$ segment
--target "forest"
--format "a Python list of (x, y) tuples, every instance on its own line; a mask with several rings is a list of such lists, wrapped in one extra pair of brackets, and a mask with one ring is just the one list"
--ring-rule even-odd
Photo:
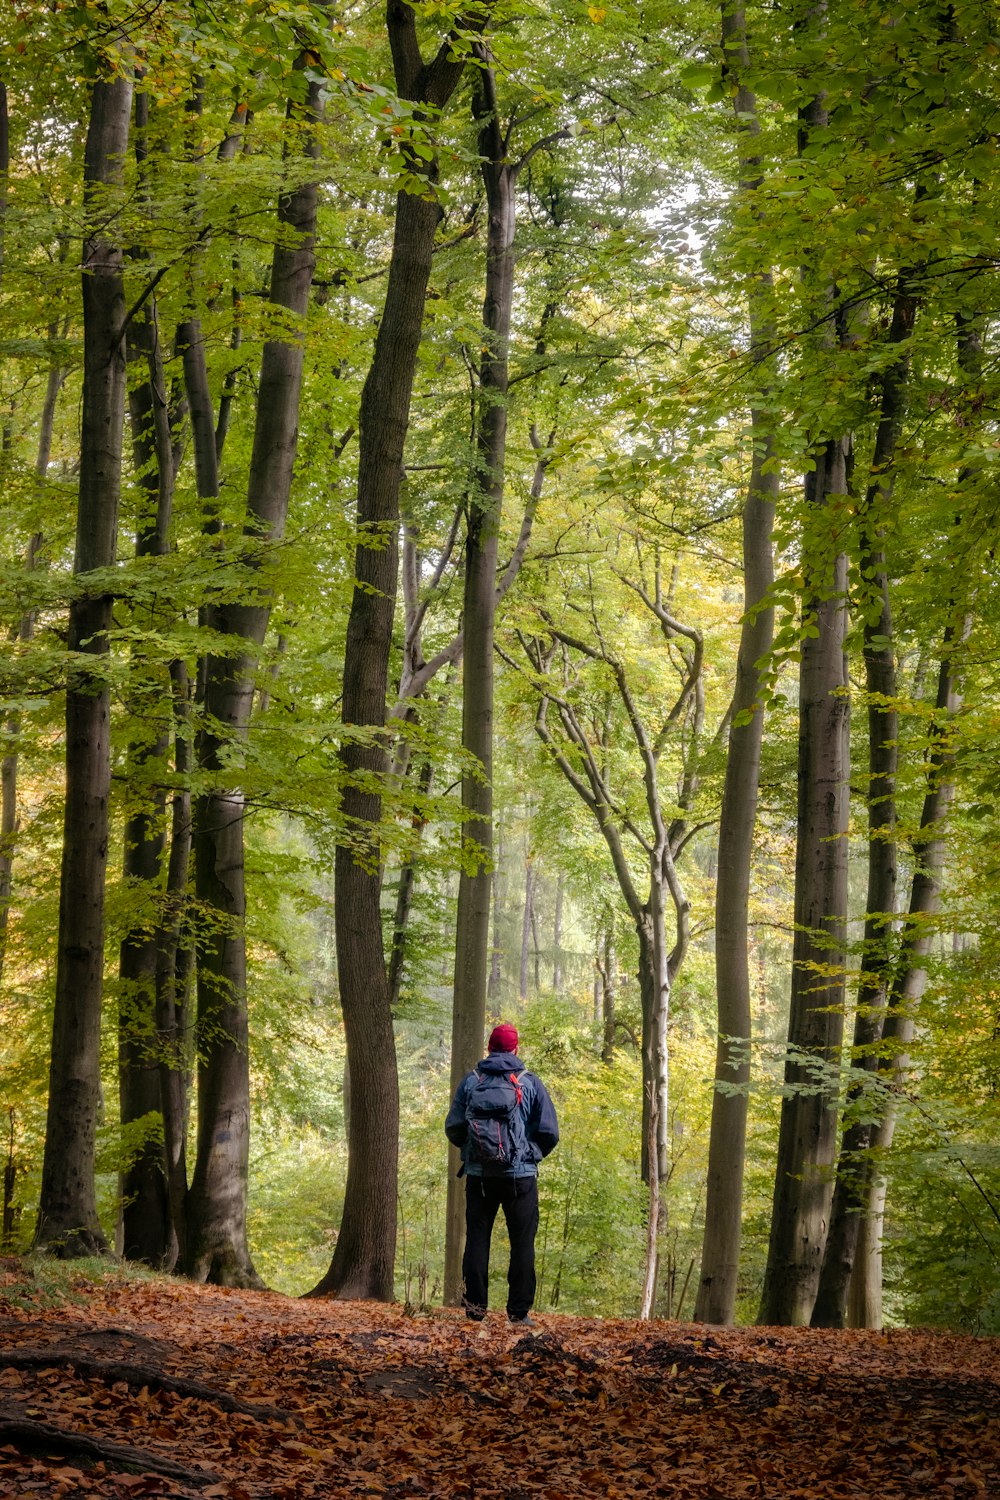
[(997, 592), (1000, 306), (1000, 15), (990, 0), (744, 0), (587, 4), (580, 0), (244, 0), (11, 0), (0, 19), (0, 758), (0, 979), (3, 1253), (118, 1259), (212, 1285), (429, 1308), (461, 1299), (462, 1189), (442, 1121), (494, 1022), (509, 1021), (558, 1108), (562, 1141), (541, 1171), (537, 1306), (543, 1313), (835, 1329), (929, 1326), (1000, 1333), (1000, 597)]

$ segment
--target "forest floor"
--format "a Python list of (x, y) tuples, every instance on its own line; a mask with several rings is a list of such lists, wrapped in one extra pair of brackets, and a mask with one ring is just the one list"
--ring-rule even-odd
[(922, 1500), (1000, 1498), (1000, 1340), (898, 1330), (880, 1335), (763, 1328), (722, 1330), (671, 1322), (644, 1323), (542, 1315), (532, 1331), (512, 1329), (500, 1313), (477, 1325), (448, 1310), (412, 1314), (398, 1306), (296, 1300), (276, 1294), (227, 1291), (159, 1280), (71, 1276), (59, 1298), (34, 1283), (28, 1267), (0, 1262), (0, 1500), (119, 1500), (123, 1497), (187, 1497), (191, 1500), (329, 1500), (355, 1496), (504, 1500), (661, 1496), (676, 1500)]

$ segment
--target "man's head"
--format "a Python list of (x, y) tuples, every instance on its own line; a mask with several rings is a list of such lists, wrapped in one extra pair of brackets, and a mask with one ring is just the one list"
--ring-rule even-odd
[(516, 1054), (518, 1046), (518, 1033), (515, 1027), (509, 1023), (501, 1023), (492, 1030), (488, 1043), (488, 1052), (493, 1053), (498, 1052)]

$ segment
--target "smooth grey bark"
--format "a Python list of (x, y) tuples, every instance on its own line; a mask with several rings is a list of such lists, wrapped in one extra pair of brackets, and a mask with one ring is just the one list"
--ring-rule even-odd
[[(407, 935), (413, 900), (416, 872), (417, 851), (414, 847), (400, 869), (388, 971), (389, 999), (393, 1012), (399, 1002), (406, 961)], [(428, 797), (433, 779), (433, 762), (427, 757), (422, 763), (418, 775), (418, 791), (422, 799)], [(415, 841), (419, 841), (427, 822), (426, 815), (419, 811), (412, 816), (411, 825)]]
[(531, 853), (526, 853), (525, 860), (524, 894), (522, 913), (519, 964), (519, 1000), (523, 1007), (528, 995), (528, 963), (536, 871), (534, 857)]
[(536, 900), (532, 905), (531, 916), (531, 937), (533, 953), (534, 985), (536, 994), (541, 992), (541, 950), (539, 940), (539, 904)]
[(562, 951), (563, 910), (565, 895), (565, 882), (561, 871), (557, 876), (553, 930), (553, 991), (557, 996), (561, 995), (563, 986)]
[[(927, 784), (919, 831), (913, 845), (915, 865), (907, 916), (887, 1007), (878, 1070), (889, 1082), (883, 1114), (871, 1137), (871, 1151), (864, 1163), (864, 1181), (857, 1191), (864, 1202), (847, 1301), (847, 1321), (850, 1327), (878, 1328), (882, 1327), (882, 1234), (887, 1183), (882, 1163), (893, 1141), (900, 1089), (904, 1085), (908, 1066), (907, 1052), (913, 1036), (914, 1014), (925, 984), (923, 961), (931, 940), (929, 920), (937, 909), (945, 852), (945, 824), (953, 794), (953, 757), (948, 724), (961, 707), (956, 657), (971, 627), (971, 616), (965, 615), (960, 624), (949, 624), (945, 632), (938, 679), (927, 771)], [(963, 379), (973, 384), (981, 380), (983, 352), (981, 318), (974, 314), (960, 314), (957, 320), (958, 365)], [(965, 465), (958, 475), (960, 489), (975, 477), (976, 465)]]
[(170, 663), (174, 727), (174, 768), (177, 780), (170, 807), (170, 838), (166, 880), (156, 932), (155, 1015), (159, 1055), (160, 1095), (164, 1134), (163, 1151), (175, 1264), (186, 1264), (187, 1176), (186, 1156), (193, 1049), (193, 1027), (191, 1013), (191, 985), (193, 974), (193, 947), (187, 915), (192, 827), (190, 781), (193, 762), (190, 717), (191, 692), (186, 663), (179, 658)]
[[(859, 559), (865, 611), (863, 652), (868, 703), (868, 875), (865, 922), (852, 1049), (853, 1065), (873, 1074), (878, 1066), (877, 1045), (882, 1033), (891, 974), (897, 873), (895, 784), (897, 765), (898, 714), (895, 705), (897, 691), (892, 618), (884, 543), (884, 523), (890, 512), (895, 473), (895, 457), (905, 414), (909, 367), (907, 344), (912, 331), (917, 301), (904, 275), (895, 300), (888, 341), (905, 351), (882, 373), (880, 415), (860, 525)], [(811, 1325), (815, 1327), (846, 1327), (850, 1282), (866, 1205), (868, 1179), (867, 1154), (873, 1130), (867, 1111), (853, 1119), (864, 1090), (861, 1083), (852, 1086), (841, 1142), (830, 1224)]]
[[(200, 251), (197, 245), (187, 262), (188, 279), (186, 315), (178, 325), (175, 334), (175, 351), (181, 358), (184, 390), (191, 430), (197, 493), (202, 503), (202, 528), (206, 535), (217, 535), (219, 531), (217, 504), (219, 493), (219, 465), (229, 424), (233, 389), (228, 383), (220, 403), (219, 419), (216, 423), (210, 387), (206, 350), (200, 315), (197, 310), (196, 271)], [(241, 103), (234, 110), (228, 131), (217, 153), (219, 161), (232, 161), (248, 120), (248, 109)], [(201, 119), (203, 107), (203, 79), (195, 78), (192, 96), (186, 106), (190, 118), (188, 152), (191, 160), (197, 160), (201, 147), (193, 132)], [(191, 220), (197, 221), (197, 203), (191, 205)], [(238, 295), (234, 289), (234, 298), (238, 304)], [(237, 321), (234, 338), (239, 330)]]
[[(761, 696), (764, 663), (773, 639), (773, 608), (766, 604), (773, 582), (773, 524), (780, 477), (774, 464), (772, 418), (757, 404), (751, 409), (751, 469), (743, 513), (743, 615), (732, 706), (718, 841), (715, 927), (717, 1042), (700, 1278), (694, 1320), (727, 1325), (734, 1321), (740, 1253), (752, 1025), (748, 909), (764, 718)], [(750, 65), (744, 8), (723, 2), (722, 14), (723, 72), (735, 86), (733, 104), (737, 122), (741, 194), (751, 194), (760, 186), (759, 127), (756, 98), (742, 76)], [(771, 272), (762, 272), (751, 294), (748, 308), (751, 356), (758, 370), (767, 356), (771, 333), (769, 301), (772, 289)]]
[[(892, 625), (883, 557), (862, 550), (862, 564), (879, 569), (883, 607), (877, 630), (865, 623), (866, 688), (869, 694), (883, 694), (882, 699), (869, 698), (869, 863), (864, 934), (852, 1048), (853, 1065), (871, 1073), (877, 1068), (877, 1048), (884, 1018), (892, 939), (892, 915), (895, 910), (896, 854), (894, 838), (897, 713), (891, 705), (895, 696), (895, 666), (892, 649), (873, 644), (875, 635), (891, 641)], [(850, 1118), (851, 1107), (856, 1113), (864, 1086), (856, 1083), (848, 1093), (848, 1119), (842, 1134), (829, 1227), (816, 1298), (810, 1320), (812, 1327), (845, 1327), (848, 1292), (864, 1209), (865, 1159), (873, 1127), (868, 1117)]]
[[(2, 979), (6, 948), (9, 912), (13, 887), (13, 864), (19, 827), (18, 804), (19, 739), (21, 728), (21, 714), (15, 711), (6, 718), (6, 732), (11, 749), (0, 759), (0, 979)], [(58, 397), (66, 378), (66, 369), (53, 366), (49, 371), (39, 424), (39, 435), (35, 466), (36, 477), (40, 483), (45, 479), (50, 461), (53, 430)], [(31, 641), (35, 626), (35, 611), (28, 610), (22, 615), (17, 628), (17, 639), (23, 645)], [(25, 565), (29, 572), (33, 570), (43, 543), (42, 534), (32, 535), (26, 550)], [(59, 326), (53, 323), (48, 329), (50, 341), (57, 336)], [(4, 159), (0, 142), (0, 163)]]
[[(346, 727), (369, 730), (368, 740), (348, 738), (341, 755), (345, 775), (341, 811), (352, 838), (337, 848), (335, 859), (335, 917), (338, 970), (352, 1090), (366, 1106), (350, 1110), (348, 1166), (343, 1217), (331, 1266), (311, 1294), (389, 1300), (393, 1294), (397, 1209), (399, 1097), (397, 1067), (382, 930), (379, 831), (382, 799), (374, 783), (386, 771), (384, 729), (396, 591), (400, 484), (407, 427), (435, 235), (442, 211), (434, 195), (437, 165), (410, 154), (410, 169), (427, 183), (427, 195), (398, 194), (386, 296), (371, 365), (361, 395), (355, 582), (345, 648), (341, 720)], [(457, 34), (447, 38), (429, 64), (421, 55), (414, 11), (401, 0), (387, 0), (386, 19), (398, 94), (422, 110), (444, 110), (462, 75), (464, 63)], [(481, 17), (462, 22), (472, 31), (481, 28)]]
[(502, 953), (500, 931), (503, 903), (503, 894), (501, 878), (501, 870), (504, 852), (502, 821), (496, 828), (496, 855), (491, 879), (492, 897), (491, 941), (490, 969), (487, 987), (487, 1005), (492, 1006), (497, 1003), (500, 990)]
[(603, 936), (603, 962), (599, 961), (599, 971), (601, 982), (601, 1010), (602, 1038), (601, 1059), (607, 1066), (614, 1061), (615, 1042), (617, 1026), (616, 1019), (616, 1007), (618, 984), (617, 961), (614, 943), (614, 928), (609, 924)]
[[(665, 841), (651, 870), (650, 890), (642, 920), (637, 926), (639, 941), (639, 976), (643, 1015), (642, 1051), (644, 1080), (643, 1147), (645, 1177), (648, 1184), (646, 1251), (639, 1317), (646, 1320), (654, 1314), (661, 1244), (667, 1227), (667, 1206), (664, 1189), (669, 1176), (669, 1063), (667, 1036), (671, 991), (687, 947), (687, 903), (680, 897), (669, 844)], [(678, 937), (673, 951), (668, 951), (666, 929), (667, 886), (674, 901)]]
[(733, 1323), (740, 1253), (743, 1184), (752, 1029), (748, 905), (764, 714), (760, 700), (761, 664), (771, 646), (774, 612), (769, 608), (750, 613), (766, 597), (773, 581), (772, 530), (778, 476), (761, 472), (771, 452), (771, 439), (762, 436), (763, 447), (755, 451), (743, 520), (745, 612), (742, 625), (719, 830), (715, 930), (718, 1031), (706, 1196), (705, 1226), (695, 1320), (718, 1324)]
[[(2, 978), (6, 955), (9, 913), (12, 894), (14, 853), (19, 827), (17, 800), (18, 752), (13, 748), (0, 760), (0, 981)], [(16, 736), (19, 724), (8, 719), (6, 727), (7, 733)]]
[[(478, 126), (478, 146), (487, 206), (487, 231), (482, 353), (479, 367), (475, 468), (467, 497), (463, 617), (463, 750), (479, 764), (477, 769), (462, 772), (462, 858), (457, 907), (450, 1075), (451, 1095), (482, 1054), (486, 1012), (493, 857), (493, 719), (494, 705), (493, 644), (497, 594), (497, 563), (505, 480), (509, 335), (514, 291), (515, 193), (519, 164), (509, 159), (509, 142), (501, 124), (494, 71), (487, 48), (478, 45), (472, 110)], [(458, 1305), (462, 1293), (461, 1270), (465, 1226), (464, 1185), (458, 1178), (459, 1152), (449, 1147), (444, 1282), (445, 1305)]]
[[(231, 117), (227, 134), (220, 146), (218, 156), (219, 161), (231, 161), (240, 146), (246, 154), (249, 145), (248, 131), (252, 115), (245, 103), (237, 102)], [(233, 404), (237, 387), (237, 370), (235, 366), (226, 373), (220, 395), (215, 432), (216, 461), (220, 463), (231, 421)], [(243, 337), (242, 316), (242, 293), (240, 287), (241, 261), (238, 251), (234, 253), (232, 265), (234, 276), (232, 294), (233, 324), (229, 348), (234, 353), (240, 349)]]
[[(160, 916), (153, 939), (155, 950), (155, 1008), (163, 1134), (164, 1167), (174, 1263), (187, 1265), (188, 1174), (187, 1145), (194, 1046), (191, 992), (195, 964), (189, 905), (189, 878), (192, 843), (192, 803), (189, 782), (195, 763), (190, 711), (192, 690), (185, 661), (178, 659), (169, 663), (174, 731), (174, 766), (178, 786), (171, 799), (169, 855)], [(187, 314), (175, 331), (175, 351), (181, 362), (182, 409), (190, 421), (197, 493), (202, 503), (203, 535), (218, 538), (221, 531), (218, 510), (221, 459), (228, 430), (235, 384), (233, 372), (226, 376), (215, 427), (206, 350), (194, 294), (189, 290)], [(218, 152), (219, 161), (232, 161), (250, 118), (246, 105), (237, 104)], [(202, 83), (197, 79), (188, 110), (193, 119), (201, 119)], [(234, 288), (234, 329), (230, 347), (240, 347), (239, 292)], [(180, 423), (176, 412), (167, 418), (174, 437), (172, 444), (175, 471), (180, 455), (176, 436)], [(211, 602), (201, 607), (201, 623), (215, 625)], [(201, 146), (191, 137), (188, 154), (195, 159)], [(204, 686), (205, 662), (200, 676)]]
[[(152, 899), (160, 909), (153, 924), (146, 909), (122, 941), (120, 962), (122, 1004), (119, 1026), (119, 1089), (122, 1126), (162, 1117), (164, 1145), (149, 1139), (123, 1174), (121, 1241), (125, 1256), (168, 1267), (176, 1262), (186, 1185), (182, 1143), (186, 1126), (188, 1077), (184, 1071), (169, 1072), (174, 1051), (173, 996), (186, 993), (189, 954), (171, 939), (178, 912), (178, 894), (186, 891), (190, 820), (188, 794), (181, 790), (174, 796), (173, 832), (166, 893), (161, 890), (166, 804), (162, 790), (147, 795), (137, 784), (167, 757), (172, 686), (166, 680), (143, 683), (136, 691), (146, 699), (138, 708), (139, 717), (162, 725), (152, 739), (148, 735), (129, 746), (128, 760), (132, 807), (125, 831), (124, 876), (147, 907)], [(169, 398), (163, 363), (155, 300), (149, 299), (130, 320), (127, 345), (129, 362), (147, 367), (129, 391), (134, 463), (143, 503), (137, 530), (137, 557), (163, 556), (167, 552), (173, 481), (182, 454), (178, 434), (183, 412)], [(136, 158), (139, 171), (139, 196), (148, 199), (149, 97), (143, 90), (136, 97)], [(174, 661), (168, 669), (171, 680), (186, 675), (183, 663)], [(186, 749), (178, 742), (178, 771), (187, 775)], [(164, 960), (167, 950), (178, 972), (167, 973)], [(129, 253), (139, 263), (144, 252), (138, 247)], [(186, 810), (182, 821), (175, 815), (179, 804)]]
[(7, 1153), (3, 1171), (2, 1212), (0, 1219), (0, 1251), (7, 1253), (14, 1249), (14, 1231), (20, 1212), (14, 1201), (15, 1189), (18, 1172), (18, 1163), (15, 1154), (15, 1129), (16, 1113), (14, 1107), (10, 1106), (8, 1112), (9, 1131)]
[[(165, 840), (165, 794), (156, 783), (156, 769), (165, 760), (169, 742), (164, 683), (144, 681), (133, 689), (144, 697), (136, 711), (155, 729), (129, 746), (127, 761), (133, 810), (126, 820), (122, 876), (144, 909), (123, 938), (120, 951), (119, 1048), (120, 1118), (124, 1127), (162, 1117), (156, 1014), (157, 923), (149, 921), (149, 903), (158, 899)], [(137, 558), (163, 557), (168, 549), (173, 486), (172, 440), (154, 303), (147, 303), (130, 325), (127, 337), (128, 357), (142, 372), (129, 393), (133, 454), (140, 496), (135, 552)], [(172, 1265), (176, 1255), (161, 1141), (147, 1126), (146, 1139), (122, 1174), (121, 1249), (124, 1257), (158, 1267)], [(151, 769), (155, 779), (151, 790), (140, 785)], [(137, 128), (143, 123), (137, 108)]]
[(120, 493), (125, 394), (123, 250), (109, 236), (107, 192), (119, 186), (129, 132), (132, 90), (130, 76), (94, 83), (84, 158), (84, 188), (88, 227), (83, 249), (84, 360), (79, 491), (74, 572), (78, 588), (69, 612), (66, 714), (66, 785), (55, 994), (46, 1135), (35, 1245), (65, 1256), (105, 1252), (108, 1246), (97, 1216), (94, 1174), (96, 1133), (100, 1096), (100, 1038), (104, 948), (104, 896), (109, 826), (110, 764), (110, 698), (106, 669), (113, 602), (109, 574), (115, 561)]
[[(840, 1053), (844, 1027), (849, 751), (849, 705), (846, 654), (847, 558), (839, 553), (823, 577), (811, 577), (803, 615), (816, 631), (802, 639), (799, 685), (798, 799), (791, 999), (769, 1250), (759, 1322), (787, 1326), (808, 1324), (815, 1300), (829, 1218), (836, 1144)], [(830, 439), (817, 454), (815, 471), (807, 478), (806, 495), (810, 507), (824, 507), (847, 490), (847, 440)]]
[[(249, 1063), (245, 941), (244, 796), (231, 782), (230, 752), (248, 735), (257, 658), (270, 618), (271, 598), (266, 590), (255, 588), (253, 602), (222, 602), (213, 609), (213, 627), (233, 640), (232, 654), (211, 654), (205, 663), (204, 723), (197, 740), (197, 763), (210, 784), (195, 801), (193, 840), (199, 917), (197, 983), (199, 1053), (197, 1151), (187, 1205), (185, 1269), (194, 1279), (230, 1285), (260, 1285), (246, 1244), (246, 1200), (249, 1145)], [(298, 434), (298, 411), (304, 351), (301, 336), (269, 339), (262, 352), (248, 488), (243, 560), (253, 567), (263, 544), (278, 542), (284, 533), (290, 498)], [(309, 180), (281, 196), (278, 207), (279, 239), (273, 251), (269, 300), (300, 324), (307, 312), (315, 262), (315, 236), (318, 188)], [(288, 105), (288, 119), (304, 136), (302, 155), (318, 159), (319, 143), (314, 126), (321, 117), (321, 89), (311, 81), (304, 106)]]
[[(830, 1214), (837, 1139), (840, 1058), (844, 1027), (847, 894), (847, 828), (849, 805), (849, 685), (846, 654), (848, 564), (842, 551), (817, 563), (806, 556), (799, 680), (798, 792), (792, 969), (787, 1049), (768, 1254), (759, 1322), (787, 1326), (808, 1324), (815, 1301)], [(806, 509), (822, 517), (848, 492), (853, 449), (850, 435), (820, 437), (804, 487)], [(830, 123), (823, 94), (818, 94), (799, 112), (799, 156), (808, 156)], [(803, 269), (803, 281), (825, 313), (817, 348), (829, 351), (833, 345), (834, 289), (816, 284), (810, 266)], [(802, 22), (818, 36), (825, 16), (826, 0), (817, 0)]]
[(900, 1091), (904, 1088), (909, 1068), (908, 1052), (914, 1035), (916, 1009), (927, 983), (924, 962), (933, 938), (932, 919), (938, 907), (946, 849), (945, 826), (953, 795), (953, 756), (949, 723), (962, 707), (955, 656), (968, 630), (968, 621), (961, 630), (947, 630), (939, 672), (927, 783), (918, 832), (913, 841), (915, 867), (894, 982), (888, 1001), (878, 1070), (886, 1085), (883, 1113), (872, 1135), (865, 1191), (865, 1208), (848, 1301), (848, 1319), (851, 1327), (881, 1328), (882, 1324), (881, 1244), (887, 1179), (881, 1165), (892, 1145), (898, 1113)]
[(210, 534), (218, 532), (217, 501), (219, 494), (219, 476), (214, 413), (209, 384), (205, 347), (199, 319), (189, 318), (178, 325), (174, 347), (181, 358), (195, 465), (197, 493), (203, 504), (203, 529)]
[[(158, 1124), (162, 1117), (156, 1030), (156, 922), (150, 920), (150, 904), (157, 900), (165, 842), (165, 798), (157, 771), (169, 749), (165, 683), (159, 680), (133, 677), (129, 693), (137, 720), (148, 727), (129, 744), (126, 760), (128, 789), (123, 858), (123, 881), (140, 909), (121, 941), (119, 962), (118, 1071), (120, 1117), (124, 1135), (137, 1126), (145, 1134), (121, 1175), (120, 1249), (125, 1258), (158, 1267), (171, 1266), (176, 1254)], [(133, 465), (139, 497), (135, 546), (136, 559), (163, 557), (168, 549), (174, 478), (173, 434), (171, 430), (155, 299), (150, 297), (131, 318), (126, 335), (126, 358), (134, 373), (127, 400), (131, 428)], [(140, 86), (135, 93), (135, 155), (139, 171), (140, 195), (147, 197), (149, 96)], [(133, 247), (128, 257), (140, 266), (145, 257), (143, 250)], [(155, 628), (155, 615), (142, 622)]]
[(0, 283), (3, 276), (5, 252), (6, 218), (8, 203), (10, 155), (9, 132), (9, 101), (7, 88), (4, 81), (0, 79)]

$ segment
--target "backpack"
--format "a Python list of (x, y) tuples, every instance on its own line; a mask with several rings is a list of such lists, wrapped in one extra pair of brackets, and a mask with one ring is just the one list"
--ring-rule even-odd
[(525, 1133), (520, 1107), (524, 1092), (516, 1074), (477, 1073), (466, 1100), (465, 1118), (468, 1130), (466, 1153), (467, 1163), (479, 1166), (484, 1176), (503, 1176), (512, 1174), (516, 1163), (524, 1155)]

